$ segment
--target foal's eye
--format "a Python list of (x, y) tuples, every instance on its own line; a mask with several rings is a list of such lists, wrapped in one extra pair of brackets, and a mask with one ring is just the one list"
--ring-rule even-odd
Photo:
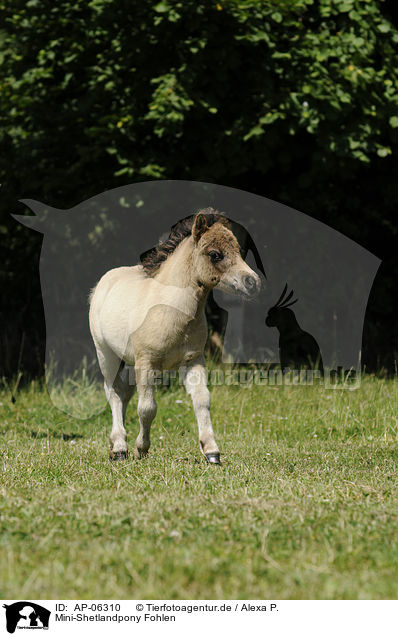
[(208, 253), (208, 254), (213, 264), (214, 263), (221, 261), (224, 257), (224, 256), (222, 253), (218, 251), (213, 250)]

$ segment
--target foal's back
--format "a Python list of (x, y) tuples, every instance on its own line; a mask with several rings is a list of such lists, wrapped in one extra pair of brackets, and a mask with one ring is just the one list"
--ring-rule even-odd
[[(106, 346), (121, 359), (133, 365), (138, 352), (144, 348), (155, 356), (168, 357), (169, 352), (175, 357), (175, 349), (179, 344), (179, 340), (184, 339), (183, 329), (179, 329), (179, 323), (185, 327), (195, 318), (197, 303), (191, 289), (162, 283), (148, 276), (141, 265), (130, 267), (123, 267), (111, 270), (103, 276), (91, 295), (90, 304), (90, 326), (97, 349)], [(205, 337), (205, 319), (200, 320), (200, 345)], [(188, 330), (196, 331), (199, 327), (194, 319)], [(190, 338), (194, 337), (195, 333), (189, 333)]]

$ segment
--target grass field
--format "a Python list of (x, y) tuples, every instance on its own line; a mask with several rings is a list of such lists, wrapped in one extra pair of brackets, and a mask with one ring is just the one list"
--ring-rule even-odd
[[(108, 461), (109, 410), (85, 422), (71, 419), (52, 405), (46, 392), (34, 384), (20, 391), (14, 405), (6, 388), (0, 394), (1, 436), (1, 575), (0, 594), (2, 598), (187, 599), (360, 599), (396, 598), (398, 594), (397, 415), (398, 381), (366, 378), (358, 391), (326, 391), (318, 387), (212, 387), (212, 418), (224, 465), (208, 467), (199, 452), (195, 421), (189, 398), (177, 387), (158, 393), (158, 414), (153, 427), (151, 451), (147, 459), (114, 464)], [(131, 451), (137, 431), (134, 397), (128, 412), (128, 437)]]

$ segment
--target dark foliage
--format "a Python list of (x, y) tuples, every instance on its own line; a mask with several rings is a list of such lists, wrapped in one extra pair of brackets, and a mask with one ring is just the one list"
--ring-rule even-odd
[(41, 374), (45, 331), (37, 269), (42, 236), (17, 225), (8, 213), (24, 211), (17, 199), (28, 196), (65, 209), (99, 192), (130, 182), (161, 178), (203, 180), (248, 190), (287, 204), (332, 226), (383, 259), (369, 301), (364, 334), (363, 361), (371, 369), (385, 367), (393, 371), (398, 348), (395, 305), (398, 184), (397, 178), (398, 104), (397, 28), (391, 1), (314, 0), (250, 0), (130, 2), (123, 0), (0, 0), (0, 162), (1, 200), (0, 235), (2, 244), (1, 301), (1, 374), (12, 375), (20, 367), (28, 374)]

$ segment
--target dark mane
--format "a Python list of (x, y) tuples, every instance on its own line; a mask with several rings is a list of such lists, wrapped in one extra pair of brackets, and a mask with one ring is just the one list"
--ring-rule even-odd
[[(157, 272), (161, 265), (183, 240), (190, 235), (192, 231), (193, 221), (196, 215), (195, 213), (179, 221), (172, 226), (168, 238), (160, 241), (158, 245), (141, 254), (140, 259), (146, 273), (150, 276), (154, 276)], [(210, 207), (198, 211), (198, 213), (206, 214), (209, 228), (217, 222), (221, 222), (225, 225), (228, 221), (227, 217), (223, 214)]]

